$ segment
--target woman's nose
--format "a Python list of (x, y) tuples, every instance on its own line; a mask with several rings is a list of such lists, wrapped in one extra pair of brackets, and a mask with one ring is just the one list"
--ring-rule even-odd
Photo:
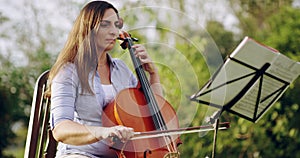
[(109, 33), (114, 35), (118, 35), (119, 31), (119, 28), (118, 28), (114, 26), (112, 26), (111, 28), (110, 26)]

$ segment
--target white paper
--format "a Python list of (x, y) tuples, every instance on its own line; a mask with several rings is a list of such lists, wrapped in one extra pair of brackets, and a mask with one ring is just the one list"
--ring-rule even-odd
[[(242, 89), (249, 83), (259, 69), (263, 67), (266, 63), (270, 64), (262, 78), (258, 78), (256, 81), (233, 106), (229, 105), (229, 111), (236, 113), (252, 121), (257, 121), (280, 97), (287, 88), (289, 84), (295, 80), (300, 75), (300, 63), (292, 60), (282, 54), (278, 51), (274, 49), (259, 43), (250, 38), (246, 37), (234, 51), (225, 62), (222, 67), (217, 73), (215, 77), (196, 94), (192, 98), (213, 104), (213, 105), (226, 106), (235, 97), (240, 94)], [(258, 93), (261, 85), (261, 93), (259, 96)], [(257, 111), (254, 109), (258, 107)]]

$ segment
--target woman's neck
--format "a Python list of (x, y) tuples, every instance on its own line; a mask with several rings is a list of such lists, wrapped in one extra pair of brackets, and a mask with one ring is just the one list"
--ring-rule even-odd
[(110, 68), (108, 58), (106, 53), (103, 53), (103, 55), (99, 57), (98, 61), (98, 65), (97, 70), (100, 76), (101, 82), (101, 84), (111, 84), (110, 77)]
[(101, 53), (101, 55), (99, 57), (98, 62), (98, 66), (108, 65), (107, 53), (105, 52)]

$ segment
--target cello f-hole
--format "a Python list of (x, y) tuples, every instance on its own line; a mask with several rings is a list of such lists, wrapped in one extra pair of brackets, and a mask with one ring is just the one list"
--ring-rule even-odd
[(147, 148), (144, 152), (144, 158), (147, 158), (147, 151), (150, 155), (152, 152), (152, 151), (148, 149)]

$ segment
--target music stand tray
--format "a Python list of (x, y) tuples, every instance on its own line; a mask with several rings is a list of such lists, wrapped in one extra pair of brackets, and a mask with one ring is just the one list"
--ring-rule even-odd
[(283, 55), (276, 50), (267, 46), (263, 45), (248, 37), (245, 37), (243, 41), (238, 46), (231, 55), (227, 58), (222, 66), (202, 88), (196, 93), (191, 96), (190, 99), (199, 103), (215, 107), (221, 110), (220, 115), (223, 111), (227, 111), (253, 122), (257, 122), (280, 97), (286, 90), (290, 84), (292, 82), (300, 75), (300, 62), (296, 62)]
[(213, 145), (212, 157), (215, 156), (216, 145), (219, 116), (225, 111), (232, 113), (252, 122), (256, 123), (271, 107), (282, 95), (288, 87), (300, 74), (300, 62), (293, 61), (276, 50), (272, 48), (259, 43), (249, 37), (245, 37), (243, 40), (225, 61), (223, 65), (214, 73), (209, 81), (196, 93), (190, 96), (190, 100), (195, 101), (201, 104), (207, 105), (219, 109), (210, 117), (210, 122), (215, 124), (215, 129)]

